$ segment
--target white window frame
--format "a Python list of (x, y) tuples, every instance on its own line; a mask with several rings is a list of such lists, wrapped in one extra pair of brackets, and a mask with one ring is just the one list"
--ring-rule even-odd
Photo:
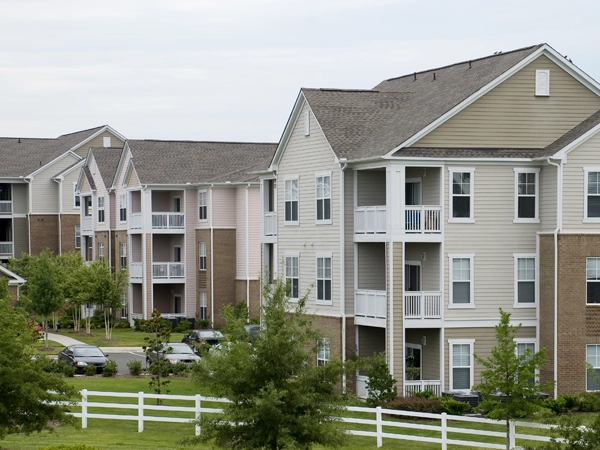
[[(290, 301), (295, 302), (299, 301), (300, 289), (299, 277), (300, 271), (300, 263), (299, 259), (300, 257), (299, 253), (286, 253), (284, 259), (284, 278), (287, 286), (288, 281), (286, 280), (291, 279), (290, 284), (291, 288), (290, 291)], [(295, 277), (297, 280), (297, 296), (292, 298), (293, 290), (293, 280)], [(297, 273), (294, 277), (293, 268), (293, 259), (297, 260), (296, 268), (297, 266)], [(289, 267), (288, 265), (288, 259), (292, 265)], [(288, 267), (291, 269), (288, 271)]]
[[(520, 356), (518, 346), (521, 344), (529, 345), (532, 344), (533, 346), (533, 353), (534, 355), (537, 351), (538, 347), (537, 340), (534, 338), (515, 338), (514, 341), (516, 345), (515, 348), (516, 356), (518, 357)], [(537, 369), (534, 374), (534, 377), (537, 379), (539, 375), (539, 371)]]
[[(535, 253), (513, 253), (514, 263), (514, 308), (535, 308), (538, 303), (538, 261)], [(529, 303), (525, 302), (519, 302), (518, 293), (518, 286), (519, 282), (534, 282), (534, 302)], [(534, 279), (528, 279), (520, 280), (519, 277), (518, 263), (520, 259), (534, 259)]]
[[(106, 218), (105, 217), (105, 205), (104, 207), (105, 201), (105, 197), (100, 195), (97, 199), (98, 223), (105, 223)], [(100, 220), (100, 216), (102, 216), (102, 220)]]
[[(540, 171), (539, 168), (514, 168), (515, 175), (514, 190), (515, 195), (514, 198), (514, 216), (513, 223), (539, 223), (539, 175)], [(534, 218), (520, 218), (518, 209), (519, 197), (530, 197), (530, 195), (519, 195), (519, 181), (518, 179), (520, 174), (535, 174), (535, 194)]]
[[(316, 303), (326, 305), (332, 305), (333, 301), (333, 260), (331, 252), (317, 252), (316, 255), (315, 267), (316, 271), (316, 282), (315, 291)], [(325, 290), (326, 282), (329, 281), (330, 289), (330, 295), (331, 299), (319, 298), (319, 283), (322, 282), (323, 284), (323, 290)], [(319, 273), (319, 260), (323, 260), (323, 265), (328, 258), (329, 262), (329, 275), (329, 279), (326, 275), (324, 265), (323, 268), (322, 273)]]
[(208, 190), (198, 190), (198, 218), (199, 222), (208, 222)]
[[(600, 306), (600, 302), (598, 303), (592, 303), (588, 302), (588, 287), (589, 283), (600, 283), (600, 257), (586, 257), (586, 306)], [(594, 272), (597, 279), (590, 279), (589, 276), (592, 271), (589, 266), (590, 260), (596, 260), (596, 266)]]
[(205, 271), (207, 270), (206, 265), (207, 262), (206, 257), (206, 242), (199, 242), (198, 250), (199, 254), (199, 270), (201, 271)]
[[(284, 206), (283, 210), (284, 218), (284, 225), (299, 225), (299, 217), (300, 213), (299, 202), (300, 192), (299, 175), (292, 175), (294, 176), (289, 176), (284, 179)], [(292, 205), (291, 206), (293, 212), (293, 203), (296, 202), (297, 206), (297, 220), (288, 219), (286, 212), (287, 210), (287, 204), (289, 201)], [(295, 181), (297, 187), (296, 188), (297, 197), (295, 200), (293, 197), (294, 190), (293, 185)]]
[(327, 364), (331, 359), (331, 342), (330, 338), (321, 338), (318, 343), (317, 350), (317, 366), (323, 366)]
[[(449, 184), (448, 223), (475, 223), (474, 208), (474, 196), (475, 176), (474, 178), (475, 168), (455, 167), (448, 167), (449, 175)], [(456, 173), (470, 173), (470, 191), (469, 195), (470, 201), (470, 217), (453, 217), (453, 200), (454, 196), (453, 191), (453, 175)], [(461, 197), (466, 195), (456, 195)]]
[[(583, 167), (584, 174), (583, 191), (583, 202), (584, 214), (583, 223), (600, 223), (600, 217), (589, 217), (588, 204), (588, 198), (590, 194), (588, 192), (588, 178), (590, 172), (598, 172), (600, 175), (600, 167)], [(591, 194), (600, 196), (600, 192), (599, 194)]]
[(111, 147), (111, 138), (110, 136), (107, 136), (103, 137), (103, 147), (107, 148), (110, 147)]
[[(127, 221), (127, 193), (121, 193), (119, 197), (119, 222), (122, 223), (126, 223)], [(125, 218), (123, 221), (123, 212), (124, 211)]]
[[(73, 208), (76, 209), (81, 209), (81, 196), (76, 194), (77, 182), (73, 182)], [(79, 205), (77, 204), (78, 202), (79, 204)]]
[(207, 293), (205, 292), (200, 292), (199, 305), (199, 319), (204, 320), (208, 320), (207, 298)]
[[(315, 216), (316, 224), (332, 224), (332, 179), (331, 172), (315, 173)], [(326, 207), (325, 209), (326, 200), (329, 200), (329, 206), (328, 208), (329, 218), (325, 218)], [(318, 218), (319, 208), (319, 201), (322, 202), (321, 212), (323, 216), (322, 220)], [(328, 196), (325, 195), (326, 180), (328, 180), (329, 192)], [(319, 184), (322, 183), (322, 193), (319, 195)]]
[(80, 225), (76, 225), (75, 228), (75, 248), (80, 249), (81, 247), (81, 229)]
[[(540, 69), (536, 70), (535, 77), (535, 96), (550, 96), (550, 70), (546, 69)], [(544, 85), (541, 79), (542, 75), (546, 77), (546, 81)]]
[[(475, 339), (448, 339), (449, 351), (449, 390), (457, 392), (469, 393), (474, 383), (474, 349)], [(454, 380), (453, 369), (455, 368), (453, 363), (454, 345), (470, 345), (470, 363), (469, 367), (470, 371), (469, 378), (470, 376), (470, 384), (471, 386), (467, 389), (456, 389), (453, 384)], [(467, 366), (457, 366), (457, 368), (463, 368)]]
[(105, 257), (105, 251), (104, 253), (105, 247), (104, 242), (99, 242), (98, 245), (98, 259), (104, 259)]
[[(600, 376), (600, 344), (586, 344), (586, 362), (590, 364), (596, 372), (597, 375)], [(593, 390), (588, 387), (589, 376), (587, 372), (587, 366), (586, 369), (586, 391), (590, 391), (595, 392), (600, 389), (595, 389)], [(595, 354), (593, 358), (589, 355), (590, 346), (595, 348)]]
[[(475, 308), (474, 289), (474, 264), (475, 254), (471, 253), (466, 253), (462, 254), (448, 254), (449, 262), (449, 300), (448, 309)], [(470, 259), (470, 298), (470, 303), (453, 303), (453, 282), (455, 281), (453, 275), (453, 261), (456, 259)], [(467, 280), (456, 280), (458, 282), (465, 281)]]
[(310, 111), (305, 111), (304, 114), (304, 134), (305, 136), (309, 136), (310, 134)]
[[(119, 245), (119, 263), (121, 268), (126, 268), (127, 266), (127, 243), (125, 242), (120, 242)], [(124, 262), (125, 264), (122, 263)]]

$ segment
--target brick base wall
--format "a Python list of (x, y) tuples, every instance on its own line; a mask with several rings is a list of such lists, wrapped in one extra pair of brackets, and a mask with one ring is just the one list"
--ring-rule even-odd
[[(38, 255), (47, 248), (55, 255), (59, 253), (59, 238), (58, 215), (49, 215), (31, 215), (30, 223), (31, 233), (31, 253), (34, 255)], [(73, 228), (73, 241), (75, 238), (75, 231)]]
[(61, 236), (61, 252), (65, 253), (77, 251), (81, 250), (75, 247), (76, 243), (75, 236), (75, 227), (80, 224), (80, 216), (77, 214), (64, 214), (60, 216), (61, 228), (60, 232)]

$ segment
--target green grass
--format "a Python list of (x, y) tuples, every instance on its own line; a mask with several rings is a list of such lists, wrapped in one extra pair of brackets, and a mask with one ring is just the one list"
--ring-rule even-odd
[[(105, 338), (105, 329), (92, 329), (91, 336), (84, 333), (77, 333), (70, 329), (60, 329), (54, 333), (64, 335), (88, 344), (103, 347), (140, 347), (145, 345), (144, 337), (148, 336), (148, 334), (134, 331), (132, 328), (117, 328), (112, 330), (112, 339), (108, 341)], [(171, 342), (180, 342), (185, 334), (177, 333), (171, 332)]]
[(65, 347), (57, 342), (50, 340), (48, 342), (48, 348), (46, 351), (46, 344), (45, 340), (41, 340), (34, 343), (34, 348), (38, 354), (47, 355), (56, 355)]

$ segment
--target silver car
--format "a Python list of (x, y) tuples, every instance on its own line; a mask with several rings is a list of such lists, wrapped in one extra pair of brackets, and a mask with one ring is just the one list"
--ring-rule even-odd
[(182, 362), (187, 365), (191, 365), (197, 362), (202, 358), (186, 343), (166, 343), (160, 351), (151, 351), (147, 353), (146, 361), (147, 365), (155, 362), (159, 360), (159, 358), (166, 360), (172, 365)]

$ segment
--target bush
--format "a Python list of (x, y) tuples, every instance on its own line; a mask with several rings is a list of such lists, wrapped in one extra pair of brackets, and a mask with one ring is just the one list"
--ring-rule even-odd
[(191, 330), (191, 322), (187, 320), (182, 320), (184, 321), (179, 322), (177, 326), (175, 327), (173, 331), (179, 333), (185, 333)]
[(113, 328), (130, 328), (130, 324), (128, 320), (126, 319), (119, 319), (114, 322)]
[(134, 330), (140, 332), (145, 332), (147, 321), (148, 320), (142, 319), (134, 319)]
[(92, 317), (90, 321), (91, 327), (91, 328), (95, 329), (99, 329), (104, 328), (105, 322), (104, 315), (104, 311), (102, 308), (98, 308), (96, 309), (95, 309)]
[(51, 358), (45, 355), (39, 355), (35, 357), (36, 361), (37, 367), (44, 372), (49, 373), (63, 373), (62, 362), (58, 361), (57, 359)]
[(96, 375), (96, 366), (92, 364), (89, 364), (84, 368), (84, 372), (86, 376), (92, 376)]
[(127, 363), (127, 366), (129, 370), (130, 375), (135, 376), (140, 376), (142, 372), (142, 362), (138, 360), (132, 360)]
[(395, 399), (397, 395), (396, 381), (390, 373), (384, 353), (380, 353), (373, 356), (367, 369), (368, 382), (366, 386), (368, 394), (367, 403), (372, 406), (378, 406), (387, 401)]
[(105, 365), (102, 374), (103, 377), (111, 377), (115, 376), (118, 372), (118, 366), (115, 360), (108, 360)]
[(75, 368), (73, 365), (65, 363), (64, 361), (58, 361), (57, 359), (56, 364), (57, 370), (56, 368), (57, 373), (61, 373), (66, 377), (74, 377), (75, 373)]
[(65, 329), (72, 329), (73, 327), (73, 320), (72, 316), (68, 315), (64, 315), (64, 316), (59, 317), (58, 322), (59, 327)]
[(205, 319), (199, 319), (197, 322), (197, 327), (198, 329), (209, 328), (209, 321)]
[(582, 412), (600, 412), (600, 397), (593, 393), (588, 392), (584, 392), (578, 395), (577, 402), (577, 408)]
[(428, 398), (435, 398), (439, 397), (437, 395), (432, 389), (429, 388), (422, 391), (420, 391), (414, 394), (413, 395), (417, 397)]
[(189, 366), (184, 363), (180, 361), (181, 362), (178, 362), (172, 366), (172, 371), (174, 375), (181, 376), (186, 376), (190, 374), (191, 370), (190, 366)]
[(441, 406), (444, 412), (448, 414), (455, 415), (460, 415), (458, 416), (464, 415), (467, 411), (471, 409), (471, 407), (469, 403), (458, 401), (451, 397), (441, 397)]
[(398, 397), (392, 400), (385, 402), (382, 407), (389, 409), (401, 410), (415, 412), (435, 413), (438, 414), (444, 412), (439, 398), (427, 398), (412, 396), (414, 397)]
[(545, 399), (542, 403), (542, 406), (550, 410), (555, 414), (558, 415), (568, 411), (567, 402), (563, 396), (560, 396), (555, 399), (549, 398)]

